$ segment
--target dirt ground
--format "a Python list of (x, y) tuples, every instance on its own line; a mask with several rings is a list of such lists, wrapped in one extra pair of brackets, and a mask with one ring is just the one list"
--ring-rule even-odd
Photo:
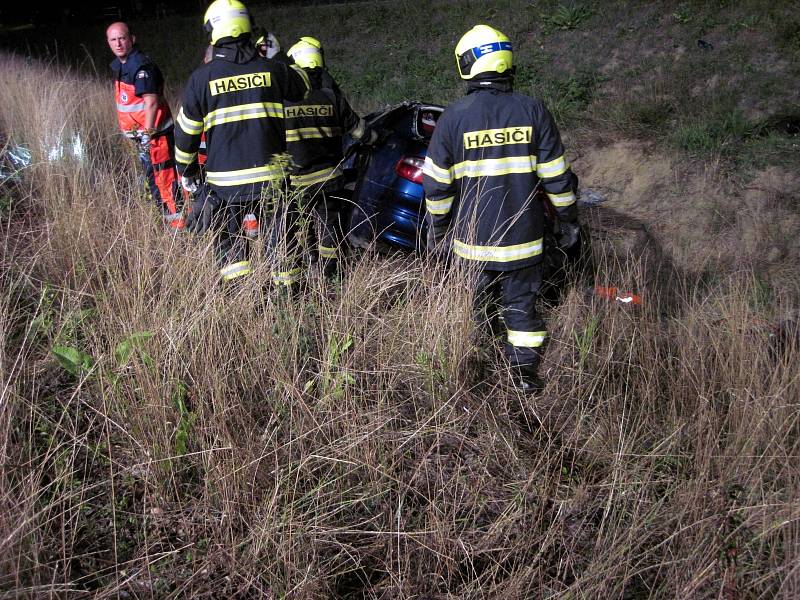
[(595, 219), (603, 219), (607, 226), (610, 214), (625, 215), (626, 220), (639, 223), (630, 230), (643, 229), (679, 269), (688, 272), (715, 270), (733, 271), (752, 265), (779, 294), (797, 295), (800, 251), (800, 213), (797, 208), (800, 197), (800, 175), (782, 167), (771, 166), (757, 173), (748, 184), (738, 186), (723, 175), (719, 166), (713, 163), (693, 164), (689, 159), (677, 160), (657, 150), (652, 143), (624, 140), (580, 149), (572, 161), (581, 181), (581, 189), (598, 190), (608, 199), (592, 212)]

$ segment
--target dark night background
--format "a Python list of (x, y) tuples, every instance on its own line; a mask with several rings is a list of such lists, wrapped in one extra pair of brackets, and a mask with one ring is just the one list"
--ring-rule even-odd
[[(28, 2), (3, 3), (0, 7), (0, 34), (7, 33), (15, 28), (32, 25), (37, 26), (51, 24), (83, 22), (107, 22), (116, 18), (131, 19), (197, 14), (202, 13), (211, 0), (170, 0), (170, 2), (141, 0), (103, 0), (80, 2), (60, 2), (56, 8), (44, 3)], [(251, 0), (244, 3), (249, 6), (289, 5), (332, 4), (331, 0), (274, 0), (268, 1)]]

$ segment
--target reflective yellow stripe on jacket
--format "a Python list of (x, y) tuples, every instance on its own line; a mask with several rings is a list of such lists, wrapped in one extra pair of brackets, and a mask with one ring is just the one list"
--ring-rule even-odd
[(516, 173), (531, 173), (537, 170), (536, 156), (515, 156), (506, 158), (471, 160), (465, 161), (454, 164), (452, 171), (454, 179), (460, 179), (466, 177), (481, 177), (498, 176)]
[(449, 213), (452, 207), (454, 196), (438, 200), (433, 200), (426, 198), (426, 208), (428, 212), (434, 215), (445, 215)]
[(198, 152), (192, 153), (185, 152), (175, 145), (175, 160), (179, 163), (188, 165), (192, 163), (197, 155)]
[(465, 259), (486, 262), (508, 262), (527, 259), (542, 254), (543, 248), (543, 238), (531, 242), (509, 246), (488, 246), (470, 245), (458, 240), (454, 240), (453, 250), (455, 254)]
[(342, 175), (342, 172), (338, 166), (331, 168), (327, 168), (317, 171), (311, 173), (292, 175), (291, 180), (292, 187), (303, 186), (308, 186), (324, 182)]
[(265, 181), (282, 179), (284, 172), (280, 167), (266, 165), (264, 166), (247, 169), (231, 171), (207, 172), (207, 180), (210, 184), (223, 187), (255, 183)]
[(437, 181), (444, 184), (448, 184), (452, 183), (453, 179), (451, 170), (440, 167), (434, 163), (430, 156), (426, 156), (423, 167), (423, 173), (428, 176)]
[(201, 134), (203, 130), (203, 122), (193, 120), (188, 118), (183, 112), (183, 108), (181, 106), (177, 118), (177, 124), (185, 133), (192, 136)]
[(555, 159), (545, 163), (541, 163), (537, 166), (536, 171), (539, 178), (544, 179), (556, 177), (565, 173), (569, 167), (569, 165), (566, 161), (563, 155)]
[(574, 192), (571, 191), (557, 194), (546, 193), (551, 202), (555, 207), (565, 207), (570, 205), (576, 202), (576, 198)]
[(323, 139), (323, 138), (339, 136), (342, 134), (341, 128), (337, 127), (307, 127), (303, 128), (293, 129), (286, 131), (286, 142), (294, 142), (302, 140), (315, 139)]
[(213, 127), (221, 124), (252, 119), (271, 117), (276, 118), (283, 118), (283, 107), (282, 103), (260, 102), (216, 109), (210, 112), (205, 116), (203, 125), (207, 131)]

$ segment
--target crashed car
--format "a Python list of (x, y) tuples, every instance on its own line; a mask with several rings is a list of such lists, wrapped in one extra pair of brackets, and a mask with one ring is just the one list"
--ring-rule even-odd
[(428, 146), (437, 121), (445, 107), (417, 102), (404, 102), (367, 116), (366, 120), (370, 128), (378, 133), (378, 141), (367, 147), (347, 140), (347, 157), (344, 168), (351, 195), (345, 204), (350, 208), (345, 211), (343, 222), (349, 242), (356, 247), (367, 247), (374, 244), (381, 248), (396, 248), (408, 250), (423, 250), (425, 246), (424, 193), (422, 183), (422, 169)]

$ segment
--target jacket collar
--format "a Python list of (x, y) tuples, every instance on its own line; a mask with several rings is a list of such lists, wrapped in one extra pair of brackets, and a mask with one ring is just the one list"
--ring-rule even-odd
[(494, 93), (508, 93), (513, 91), (513, 77), (508, 76), (502, 77), (493, 76), (495, 77), (479, 78), (467, 81), (467, 94), (482, 90), (488, 90)]
[(245, 40), (223, 40), (214, 45), (213, 56), (214, 60), (219, 59), (239, 64), (247, 63), (257, 55), (257, 51), (254, 45), (250, 41), (249, 35)]

